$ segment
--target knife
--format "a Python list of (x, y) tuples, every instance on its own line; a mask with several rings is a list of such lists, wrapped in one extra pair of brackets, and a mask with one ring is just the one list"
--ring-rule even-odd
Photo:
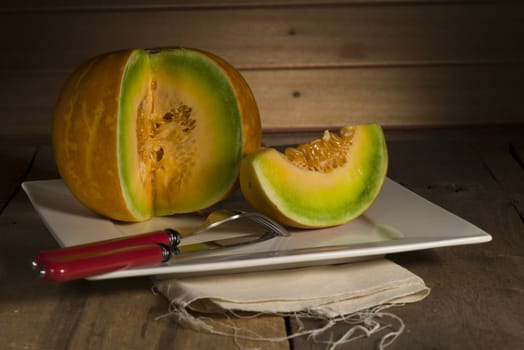
[[(127, 269), (136, 267), (155, 266), (166, 262), (172, 258), (184, 258), (204, 255), (216, 249), (232, 248), (264, 241), (276, 236), (272, 233), (254, 234), (237, 237), (179, 246), (180, 242), (179, 232), (169, 229), (148, 234), (131, 237), (137, 245), (129, 246), (129, 238), (111, 240), (105, 241), (104, 249), (100, 251), (100, 242), (93, 248), (90, 244), (59, 249), (54, 251), (42, 252), (36, 256), (33, 262), (33, 267), (37, 269), (41, 277), (47, 281), (59, 282), (88, 277), (122, 269)], [(151, 238), (146, 235), (162, 237), (163, 242), (147, 242)], [(147, 243), (141, 243), (144, 239)], [(126, 241), (123, 246), (122, 240)]]
[(168, 229), (156, 231), (130, 236), (126, 236), (117, 238), (94, 242), (57, 249), (44, 251), (39, 252), (33, 259), (32, 264), (33, 268), (38, 268), (44, 261), (65, 259), (66, 258), (88, 256), (94, 254), (99, 254), (105, 252), (137, 246), (155, 244), (162, 244), (172, 249), (180, 243), (181, 236), (176, 230)]

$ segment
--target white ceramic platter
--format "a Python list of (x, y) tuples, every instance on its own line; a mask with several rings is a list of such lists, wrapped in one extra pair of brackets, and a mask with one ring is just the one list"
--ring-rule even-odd
[[(175, 257), (165, 264), (116, 271), (93, 277), (89, 279), (105, 279), (137, 276), (178, 277), (193, 275), (228, 273), (256, 270), (266, 270), (355, 261), (395, 253), (433, 248), (486, 242), (492, 240), (490, 235), (472, 224), (437, 206), (387, 178), (380, 194), (372, 206), (358, 219), (347, 224), (331, 228), (318, 230), (291, 230), (291, 237), (277, 237), (265, 242), (224, 251), (215, 251), (203, 257), (179, 259)], [(156, 218), (143, 223), (125, 224), (111, 221), (95, 214), (80, 204), (71, 194), (61, 180), (26, 181), (22, 186), (43, 221), (60, 246), (68, 246), (168, 228), (185, 228), (196, 227), (204, 219), (197, 215), (180, 215)], [(242, 234), (255, 229), (251, 224), (244, 224), (182, 239), (185, 244)], [(233, 196), (231, 200), (225, 202), (221, 205), (227, 208), (242, 205), (240, 196)]]

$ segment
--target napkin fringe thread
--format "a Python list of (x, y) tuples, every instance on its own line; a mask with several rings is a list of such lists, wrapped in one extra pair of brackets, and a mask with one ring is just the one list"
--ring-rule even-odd
[[(168, 314), (158, 317), (158, 319), (168, 316), (174, 317), (177, 323), (183, 326), (197, 331), (201, 331), (216, 335), (232, 337), (238, 349), (243, 349), (239, 341), (244, 340), (266, 342), (275, 342), (288, 341), (298, 337), (305, 336), (317, 343), (325, 344), (327, 350), (334, 350), (337, 346), (348, 343), (363, 337), (369, 337), (386, 329), (390, 330), (379, 339), (378, 349), (383, 349), (393, 343), (403, 332), (405, 328), (403, 320), (394, 313), (383, 311), (393, 306), (398, 306), (402, 304), (386, 304), (349, 314), (332, 317), (328, 317), (311, 310), (287, 313), (258, 313), (247, 315), (241, 315), (231, 310), (223, 310), (227, 321), (219, 321), (203, 315), (194, 315), (185, 307), (175, 303), (171, 303)], [(280, 337), (265, 337), (251, 330), (235, 326), (233, 318), (254, 318), (262, 315), (274, 315), (294, 318), (298, 327), (292, 334)], [(336, 325), (341, 323), (347, 324), (350, 328), (341, 336), (337, 339), (333, 339), (333, 334), (330, 335), (329, 340), (320, 340), (319, 337)], [(314, 329), (306, 329), (302, 319), (314, 319), (322, 321), (323, 325)], [(211, 323), (213, 323), (226, 330), (220, 330)]]

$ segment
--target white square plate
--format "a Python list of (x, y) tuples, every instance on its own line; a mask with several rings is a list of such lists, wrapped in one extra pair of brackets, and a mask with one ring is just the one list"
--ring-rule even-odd
[[(177, 277), (192, 275), (227, 273), (255, 270), (265, 270), (346, 262), (365, 259), (394, 253), (449, 246), (480, 243), (490, 241), (490, 235), (472, 224), (437, 206), (387, 178), (380, 194), (364, 215), (349, 223), (335, 227), (317, 230), (291, 230), (291, 237), (277, 237), (261, 243), (223, 251), (215, 251), (203, 257), (180, 259), (176, 257), (164, 264), (116, 271), (93, 277), (89, 279), (105, 279), (138, 276)], [(61, 180), (26, 181), (22, 186), (46, 226), (61, 246), (68, 246), (152, 231), (169, 227), (178, 228), (196, 227), (204, 219), (197, 215), (180, 215), (154, 218), (146, 222), (129, 224), (119, 223), (104, 218), (87, 209), (74, 198)], [(248, 225), (196, 235), (182, 240), (186, 244), (241, 234), (254, 227)], [(226, 208), (239, 205), (239, 195), (221, 204)]]

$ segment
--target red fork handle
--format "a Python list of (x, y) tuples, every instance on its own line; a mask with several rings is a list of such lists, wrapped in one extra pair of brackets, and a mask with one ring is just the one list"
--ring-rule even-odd
[(161, 231), (156, 231), (137, 235), (118, 238), (95, 242), (47, 251), (42, 251), (33, 258), (33, 266), (37, 267), (43, 264), (44, 261), (55, 260), (65, 260), (75, 258), (86, 258), (92, 255), (97, 255), (114, 250), (146, 245), (151, 244), (163, 244), (172, 248), (176, 247), (180, 242), (180, 235), (174, 230), (170, 229), (166, 229)]
[(143, 246), (133, 247), (100, 255), (95, 255), (77, 259), (51, 260), (40, 261), (39, 271), (44, 280), (56, 282), (77, 279), (127, 268), (159, 264), (168, 260), (171, 255), (169, 248), (162, 244), (153, 244)]

